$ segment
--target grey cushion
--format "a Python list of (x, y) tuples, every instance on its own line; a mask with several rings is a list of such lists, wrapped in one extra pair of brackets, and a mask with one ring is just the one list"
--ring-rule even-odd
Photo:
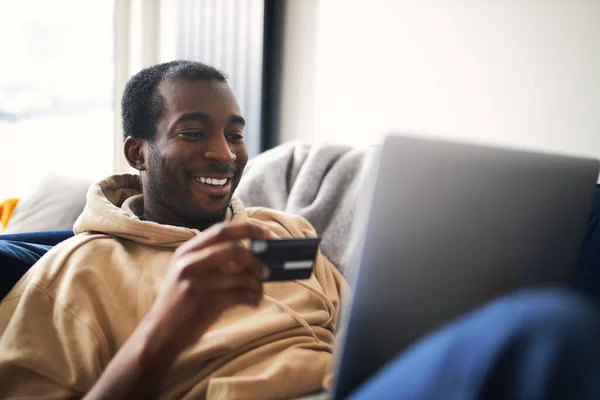
[(93, 181), (61, 176), (51, 175), (44, 179), (36, 189), (29, 196), (18, 203), (4, 232), (5, 234), (38, 231), (72, 229), (74, 223), (85, 207), (87, 190)]

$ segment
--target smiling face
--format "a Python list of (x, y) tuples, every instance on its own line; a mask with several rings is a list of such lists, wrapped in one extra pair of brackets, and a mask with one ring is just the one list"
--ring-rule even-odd
[(140, 169), (144, 193), (144, 218), (156, 222), (189, 227), (205, 228), (223, 219), (233, 193), (239, 182), (248, 157), (243, 138), (244, 123), (236, 99), (227, 83), (210, 80), (165, 79), (159, 85), (157, 90), (163, 100), (164, 108), (156, 127), (156, 136), (151, 142), (136, 138), (126, 141), (126, 153), (129, 157), (137, 144), (142, 164), (135, 168)]

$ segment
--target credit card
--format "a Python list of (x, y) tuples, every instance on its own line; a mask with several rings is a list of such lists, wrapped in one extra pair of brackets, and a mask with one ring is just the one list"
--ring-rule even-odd
[(319, 238), (304, 238), (300, 239), (288, 239), (254, 240), (250, 242), (250, 251), (268, 265), (270, 269), (270, 275), (267, 281), (275, 281), (298, 280), (307, 279), (311, 276), (321, 239)]

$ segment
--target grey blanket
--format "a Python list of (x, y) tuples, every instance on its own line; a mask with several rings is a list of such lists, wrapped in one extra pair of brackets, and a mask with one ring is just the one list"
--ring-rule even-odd
[(354, 255), (353, 230), (355, 224), (357, 205), (362, 198), (368, 195), (364, 189), (364, 178), (368, 177), (373, 163), (374, 148), (356, 149), (347, 146), (326, 144), (313, 145), (297, 142), (291, 142), (279, 146), (254, 158), (249, 162), (236, 194), (247, 206), (262, 206), (284, 211), (302, 216), (310, 222), (322, 238), (321, 250), (344, 274), (348, 264)]

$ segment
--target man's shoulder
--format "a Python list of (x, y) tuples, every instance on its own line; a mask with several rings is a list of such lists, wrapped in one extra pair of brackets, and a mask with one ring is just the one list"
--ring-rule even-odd
[(53, 247), (40, 261), (44, 261), (44, 264), (64, 265), (74, 260), (82, 260), (88, 261), (101, 258), (99, 253), (106, 251), (111, 251), (114, 247), (119, 245), (119, 239), (112, 235), (98, 232), (84, 232), (67, 239)]
[(249, 220), (267, 225), (270, 230), (280, 238), (287, 237), (313, 237), (318, 235), (315, 229), (308, 220), (301, 216), (265, 207), (249, 207), (247, 210)]
[(101, 233), (81, 233), (65, 240), (52, 248), (32, 266), (11, 292), (8, 297), (18, 296), (24, 292), (28, 286), (33, 285), (44, 291), (52, 292), (54, 287), (58, 285), (62, 278), (66, 275), (73, 276), (76, 269), (84, 270), (81, 266), (90, 267), (97, 262), (106, 263), (118, 240), (113, 236)]

